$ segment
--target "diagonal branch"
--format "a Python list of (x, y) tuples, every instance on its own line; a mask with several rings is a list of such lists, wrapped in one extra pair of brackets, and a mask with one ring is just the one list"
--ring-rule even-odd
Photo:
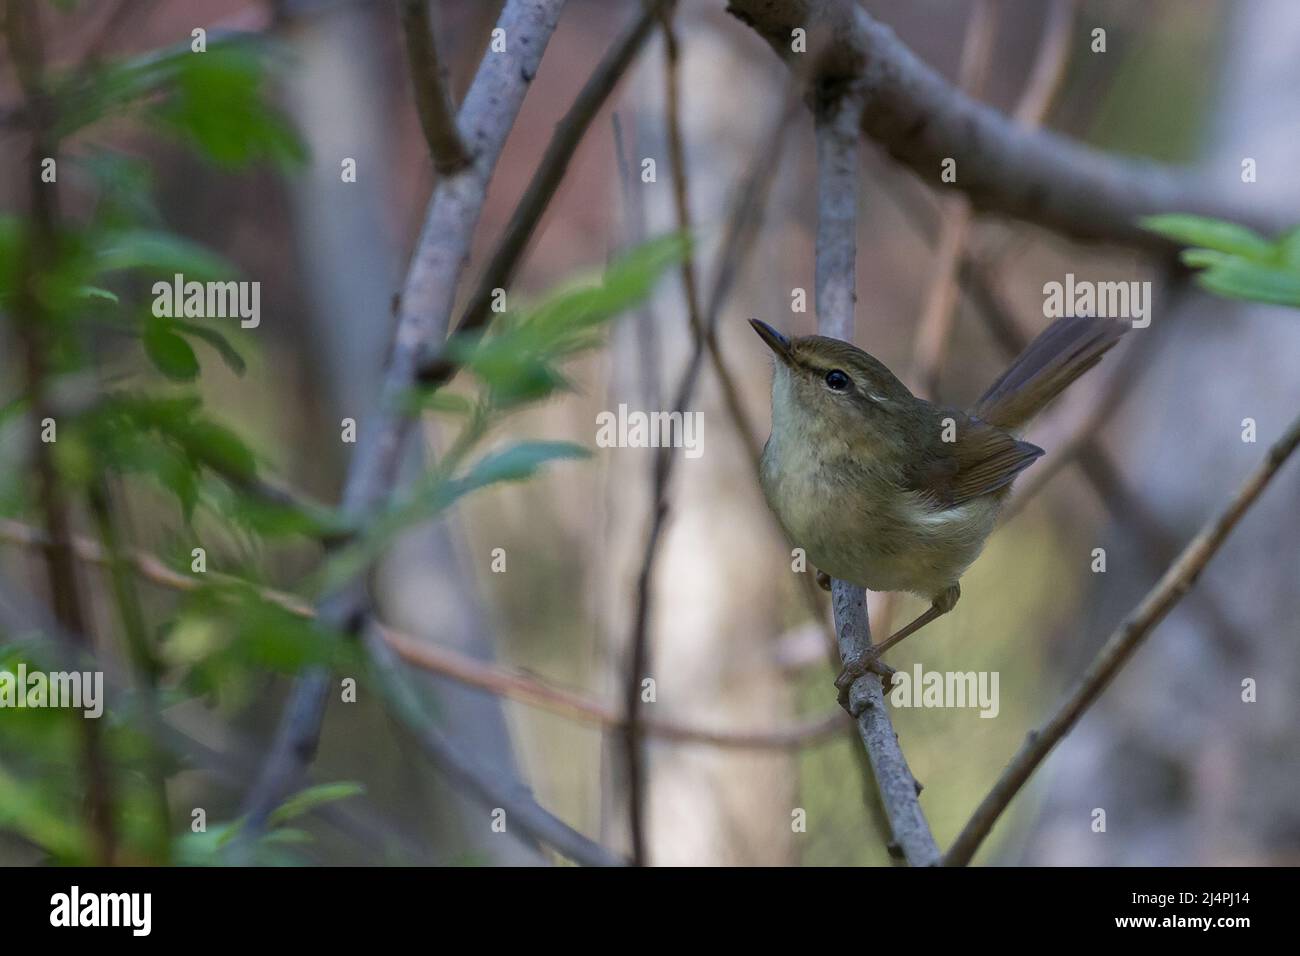
[[(491, 305), (496, 289), (508, 286), (534, 232), (563, 178), (573, 155), (593, 120), (643, 45), (661, 11), (671, 0), (652, 0), (623, 31), (596, 67), (563, 118), (558, 124), (534, 175), (514, 212), (455, 329), (456, 335), (474, 335), (482, 331), (492, 316)], [(424, 360), (418, 376), (423, 385), (433, 386), (447, 382), (455, 373), (457, 363), (440, 348)]]
[(625, 862), (603, 847), (578, 832), (541, 807), (522, 784), (494, 779), (495, 774), (476, 760), (439, 729), (425, 711), (418, 697), (404, 682), (397, 659), (385, 642), (372, 635), (367, 639), (368, 661), (389, 699), (430, 759), (453, 783), (467, 791), (487, 806), (505, 810), (507, 826), (516, 825), (534, 838), (574, 861), (593, 866), (618, 866)]
[(453, 104), (446, 86), (445, 69), (440, 60), (429, 14), (428, 0), (399, 0), (399, 14), (404, 36), (412, 86), (422, 129), (436, 170), (443, 175), (455, 173), (469, 164), (472, 158), (461, 139), (457, 128)]
[[(970, 205), (960, 193), (945, 196), (941, 206), (937, 258), (916, 333), (909, 387), (936, 400), (939, 396), (939, 382), (949, 341), (955, 326), (959, 267), (973, 220)], [(973, 96), (980, 96), (997, 32), (998, 8), (991, 0), (982, 0), (973, 8), (964, 43), (960, 66), (959, 88)]]
[[(553, 684), (521, 671), (492, 664), (446, 646), (432, 643), (374, 621), (376, 632), (405, 663), (432, 674), (576, 720), (617, 729), (625, 725), (620, 709), (575, 691)], [(648, 718), (643, 723), (644, 732), (663, 741), (741, 749), (790, 749), (819, 743), (844, 725), (843, 713), (839, 710), (770, 730), (714, 730), (676, 721)], [(73, 534), (68, 540), (76, 560), (101, 567), (113, 573), (118, 569), (127, 570), (150, 583), (182, 593), (197, 590), (204, 582), (174, 569), (155, 554), (124, 546), (113, 549), (87, 537)], [(34, 526), (0, 517), (0, 541), (35, 551), (48, 546), (49, 535)], [(259, 598), (303, 619), (314, 619), (317, 611), (297, 595), (261, 586), (256, 592)], [(240, 587), (254, 586), (245, 580), (210, 570), (205, 579)]]
[[(508, 41), (505, 52), (487, 52), (463, 101), (458, 122), (463, 140), (473, 145), (474, 161), (456, 174), (442, 178), (435, 187), (401, 293), (397, 325), (376, 416), (362, 429), (362, 440), (351, 463), (344, 489), (342, 509), (346, 519), (364, 521), (394, 488), (411, 420), (401, 401), (415, 383), (421, 354), (446, 337), (456, 288), (484, 202), (489, 179), (559, 16), (564, 0), (507, 0), (498, 21)], [(295, 686), (260, 775), (245, 800), (246, 832), (256, 835), (273, 808), (294, 788), (315, 755), (329, 684), (328, 673), (316, 671), (303, 676)], [(354, 580), (322, 601), (318, 613), (324, 626), (356, 635), (361, 631), (369, 603), (362, 583)]]
[[(1138, 228), (1137, 221), (1144, 215), (1166, 212), (1196, 213), (1245, 223), (1269, 234), (1286, 228), (1279, 210), (1243, 204), (1189, 173), (1160, 165), (1115, 157), (1048, 131), (1030, 129), (954, 89), (938, 72), (921, 60), (887, 28), (854, 3), (825, 0), (728, 0), (727, 10), (755, 30), (792, 66), (817, 51), (820, 75), (861, 80), (861, 131), (882, 145), (893, 158), (929, 182), (945, 158), (957, 159), (957, 188), (965, 193), (976, 209), (1019, 217), (1077, 238), (1114, 241), (1172, 251), (1169, 243)], [(794, 29), (807, 29), (809, 54), (793, 53), (791, 41)], [(835, 17), (816, 15), (824, 10), (833, 10)]]
[(1300, 418), (1296, 419), (1238, 490), (1223, 511), (1206, 524), (1188, 544), (1160, 580), (1108, 638), (1074, 690), (1041, 729), (1028, 734), (1026, 741), (967, 823), (943, 860), (946, 865), (967, 865), (985, 837), (1036, 768), (1104, 690), (1140, 644), (1191, 589), (1197, 578), (1300, 442)]
[[(856, 218), (858, 197), (857, 120), (861, 106), (856, 87), (823, 90), (815, 112), (818, 165), (818, 217), (815, 276), (819, 333), (851, 342), (854, 337)], [(885, 705), (883, 687), (877, 674), (865, 674), (849, 688), (849, 702), (872, 767), (897, 847), (912, 866), (937, 864), (940, 854), (919, 804), (919, 786), (910, 772)], [(831, 593), (842, 661), (861, 659), (871, 647), (871, 635), (863, 588), (834, 580)]]

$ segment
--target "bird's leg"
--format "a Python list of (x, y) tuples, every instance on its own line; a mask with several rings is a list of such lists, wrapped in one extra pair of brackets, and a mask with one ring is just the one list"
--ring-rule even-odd
[(931, 607), (883, 641), (874, 645), (859, 659), (845, 662), (835, 682), (841, 705), (848, 709), (848, 691), (857, 678), (876, 668), (883, 653), (934, 620), (952, 610), (960, 596), (960, 587), (955, 583), (933, 599)]

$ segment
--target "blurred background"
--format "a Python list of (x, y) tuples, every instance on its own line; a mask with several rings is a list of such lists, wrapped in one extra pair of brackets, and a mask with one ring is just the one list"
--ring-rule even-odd
[[(1043, 284), (1065, 278), (1154, 283), (1154, 317), (1036, 422), (1026, 437), (1049, 451), (1018, 483), (1030, 489), (965, 578), (960, 606), (889, 655), (895, 667), (1000, 673), (1000, 713), (989, 720), (973, 709), (894, 709), (893, 718), (940, 847), (950, 842), (1022, 740), (1071, 686), (1104, 639), (1247, 473), (1300, 407), (1300, 324), (1291, 310), (1214, 299), (1132, 249), (1078, 244), (1025, 223), (976, 216), (964, 239), (977, 276), (952, 293), (951, 329), (938, 362), (918, 357), (921, 318), (943, 295), (936, 245), (954, 201), (863, 142), (856, 341), (930, 398), (964, 406), (1009, 362), (1006, 342), (1043, 328)], [(37, 2), (48, 70), (64, 76), (188, 42), (194, 27), (254, 32), (269, 41), (264, 90), (301, 145), (238, 167), (155, 130), (112, 116), (64, 139), (60, 214), (80, 222), (108, 203), (147, 203), (150, 221), (222, 255), (261, 286), (261, 326), (228, 333), (248, 365), (241, 375), (200, 345), (197, 388), (207, 413), (242, 436), (265, 472), (323, 502), (337, 502), (352, 445), (339, 441), (340, 420), (374, 413), (399, 291), (435, 177), (417, 117), (395, 5), (383, 2)], [(790, 549), (761, 499), (748, 446), (708, 363), (688, 409), (703, 412), (703, 456), (676, 460), (649, 607), (649, 670), (657, 690), (647, 720), (764, 740), (702, 743), (645, 732), (646, 851), (652, 864), (888, 865), (875, 798), (850, 721), (838, 718), (826, 648), (827, 602), (791, 569)], [(1249, 515), (1199, 581), (1016, 800), (977, 861), (1037, 865), (1300, 863), (1300, 703), (1299, 475), (1290, 468)], [(618, 714), (652, 507), (653, 450), (596, 447), (596, 414), (609, 409), (668, 409), (693, 347), (679, 272), (670, 268), (652, 296), (613, 322), (605, 344), (564, 366), (571, 387), (509, 416), (491, 439), (571, 440), (592, 450), (590, 460), (557, 462), (526, 482), (492, 485), (400, 536), (370, 580), (380, 621), (523, 679), (561, 686)], [(1288, 0), (1079, 0), (1042, 124), (1101, 149), (1203, 169), (1231, 195), (1245, 156), (1257, 160), (1255, 191), (1282, 210), (1299, 210), (1300, 7)], [(792, 101), (788, 68), (718, 1), (682, 0), (676, 15), (682, 133), (700, 289), (713, 288), (731, 213), (757, 174), (766, 189), (761, 222), (719, 315), (718, 338), (743, 411), (762, 441), (769, 422), (770, 357), (745, 320), (757, 316), (788, 332), (811, 333), (816, 167), (809, 111)], [(121, 860), (208, 861), (190, 823), (201, 807), (211, 828), (236, 820), (257, 759), (268, 747), (292, 678), (253, 656), (209, 658), (204, 648), (236, 646), (252, 620), (143, 582), (137, 591), (143, 626), (165, 661), (155, 687), (166, 720), (215, 753), (238, 756), (232, 771), (161, 757), (121, 711), (104, 721), (121, 797)], [(332, 805), (352, 815), (303, 814), (286, 858), (319, 863), (533, 864), (552, 857), (516, 831), (493, 832), (488, 811), (432, 770), (404, 727), (364, 687), (355, 704), (331, 695), (312, 779), (364, 788)], [(525, 300), (600, 269), (643, 239), (677, 229), (666, 118), (664, 38), (655, 30), (583, 138), (509, 288)], [(576, 829), (621, 852), (628, 848), (627, 783), (617, 728), (412, 670), (445, 731)], [(927, 63), (1000, 111), (1016, 111), (1050, 25), (1046, 0), (871, 0), (863, 5)], [(0, 863), (89, 862), (75, 734), (58, 715), (0, 711)], [(457, 302), (467, 299), (564, 113), (637, 4), (569, 0), (493, 176)], [(217, 496), (188, 518), (167, 488), (125, 477), (112, 485), (124, 540), (181, 568), (201, 541), (211, 566), (290, 592), (310, 581), (323, 549), (310, 535), (261, 535), (228, 524)], [(499, 3), (437, 0), (432, 15), (453, 101), (459, 102), (488, 44)], [(0, 418), (0, 506), (11, 523), (34, 520), (29, 421), (20, 413)], [(128, 658), (111, 575), (85, 565), (78, 580), (95, 651), (109, 662)], [(93, 381), (159, 380), (135, 341), (105, 325), (85, 331)], [(0, 129), (0, 202), (7, 217), (27, 215), (27, 131), (9, 120)], [(0, 554), (5, 587), (35, 603), (53, 603), (35, 551), (16, 546), (14, 524)], [(0, 331), (0, 405), (22, 411), (24, 367), (13, 322)], [(920, 599), (871, 599), (877, 635), (922, 611)], [(431, 410), (417, 437), (435, 460), (457, 422)], [(9, 117), (23, 95), (9, 45), (0, 74), (0, 109)], [(99, 538), (94, 508), (72, 505), (72, 530)], [(161, 788), (171, 836), (147, 835)], [(4, 620), (5, 641), (18, 647), (31, 633)], [(207, 104), (239, 127), (238, 101)], [(340, 181), (343, 159), (356, 159), (356, 183)], [(794, 289), (808, 290), (808, 311), (791, 311)], [(1244, 678), (1258, 681), (1258, 701), (1242, 702)], [(656, 159), (656, 181), (640, 181), (642, 159)], [(1093, 28), (1106, 29), (1106, 53), (1092, 52)], [(1242, 441), (1243, 419), (1257, 422), (1257, 443)], [(1106, 572), (1094, 573), (1094, 548), (1106, 549)]]

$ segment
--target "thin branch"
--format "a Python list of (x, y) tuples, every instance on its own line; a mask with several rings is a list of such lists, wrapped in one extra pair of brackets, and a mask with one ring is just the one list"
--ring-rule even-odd
[[(546, 683), (532, 676), (490, 665), (440, 645), (434, 645), (385, 628), (378, 628), (383, 639), (404, 662), (422, 669), (450, 677), (468, 686), (473, 686), (577, 720), (613, 729), (624, 729), (627, 725), (626, 715), (619, 708), (601, 703), (581, 694)], [(769, 731), (713, 731), (667, 720), (647, 717), (639, 720), (639, 732), (666, 742), (699, 744), (736, 749), (793, 749), (822, 741), (844, 726), (843, 713), (838, 711)]]
[[(457, 786), (467, 791), (486, 806), (504, 810), (506, 826), (516, 826), (540, 842), (550, 846), (567, 858), (589, 866), (617, 866), (626, 863), (605, 848), (579, 833), (540, 806), (525, 787), (517, 783), (507, 789), (508, 782), (495, 779), (494, 773), (467, 754), (430, 719), (417, 696), (405, 683), (397, 661), (387, 644), (372, 634), (367, 637), (368, 659), (380, 684), (428, 757)], [(489, 826), (486, 816), (482, 825)]]
[(406, 47), (411, 83), (422, 128), (435, 169), (442, 175), (453, 174), (471, 163), (471, 155), (461, 139), (456, 123), (454, 108), (446, 84), (445, 69), (440, 59), (428, 9), (428, 0), (399, 0), (399, 14)]
[[(660, 338), (648, 300), (643, 299), (638, 305), (632, 317), (633, 330), (635, 338), (636, 371), (639, 381), (638, 395), (645, 408), (656, 409), (661, 407), (662, 352)], [(633, 174), (619, 116), (616, 112), (611, 119), (624, 218), (624, 252), (634, 248), (646, 240), (645, 205), (643, 192), (639, 189)]]
[[(857, 123), (860, 112), (859, 91), (854, 87), (838, 88), (822, 86), (815, 114), (818, 166), (818, 216), (815, 275), (819, 333), (851, 342), (854, 337), (856, 222), (858, 195)], [(939, 852), (919, 804), (919, 787), (907, 765), (886, 707), (881, 679), (873, 673), (859, 677), (849, 689), (849, 702), (872, 767), (896, 845), (912, 866), (933, 865), (939, 861)], [(832, 583), (832, 600), (842, 661), (861, 659), (872, 645), (864, 589), (838, 580)]]
[[(376, 415), (362, 430), (361, 442), (350, 466), (344, 490), (342, 510), (347, 519), (360, 523), (387, 498), (396, 483), (411, 419), (401, 400), (416, 382), (421, 355), (446, 337), (456, 288), (485, 199), (488, 181), (557, 21), (565, 0), (507, 0), (497, 23), (508, 39), (506, 51), (486, 53), (461, 107), (457, 122), (464, 140), (474, 144), (474, 162), (457, 173), (438, 180), (400, 295), (397, 325)], [(271, 811), (302, 778), (316, 751), (328, 688), (328, 674), (318, 670), (300, 678), (294, 689), (259, 777), (245, 800), (246, 832), (255, 835)], [(355, 635), (361, 631), (369, 601), (360, 582), (354, 581), (324, 599), (318, 608), (323, 624)]]
[[(47, 386), (51, 334), (57, 334), (43, 302), (44, 273), (59, 262), (59, 216), (57, 184), (42, 182), (42, 163), (58, 154), (54, 105), (44, 87), (46, 66), (39, 10), (18, 0), (9, 0), (4, 21), (5, 40), (23, 98), (32, 136), (23, 171), (31, 207), (27, 241), (23, 242), (18, 269), (19, 282), (13, 298), (12, 318), (24, 365), (24, 385), (36, 424), (54, 417)], [(88, 619), (79, 591), (77, 568), (71, 550), (71, 509), (51, 445), (44, 441), (39, 427), (32, 430), (32, 457), (35, 464), (38, 507), (45, 523), (44, 570), (57, 623), (80, 640), (88, 652), (92, 642), (85, 625)], [(86, 815), (97, 864), (112, 865), (117, 842), (111, 768), (98, 721), (77, 721), (86, 778)]]
[(1073, 691), (1040, 730), (1029, 733), (1024, 744), (957, 837), (944, 860), (945, 865), (967, 865), (985, 837), (1036, 768), (1104, 690), (1141, 643), (1191, 589), (1200, 574), (1300, 442), (1300, 418), (1296, 418), (1230, 500), (1227, 506), (1198, 532), (1158, 582), (1109, 637)]
[[(564, 176), (573, 155), (595, 117), (643, 45), (662, 9), (673, 0), (653, 0), (644, 7), (635, 20), (626, 27), (593, 71), (562, 120), (558, 124), (534, 175), (517, 206), (455, 329), (455, 336), (477, 335), (484, 329), (493, 315), (491, 305), (496, 289), (508, 286), (535, 230)], [(419, 372), (419, 381), (426, 386), (436, 386), (448, 381), (457, 371), (457, 362), (443, 350), (439, 341), (438, 348), (427, 353)], [(524, 77), (530, 81), (533, 73), (526, 72)]]
[[(955, 325), (959, 269), (973, 217), (969, 202), (960, 194), (945, 196), (941, 206), (941, 222), (936, 261), (933, 267), (932, 280), (915, 338), (910, 386), (936, 401), (939, 395), (939, 383), (948, 343)], [(960, 66), (960, 89), (977, 98), (981, 93), (997, 31), (998, 7), (992, 0), (981, 0), (973, 8), (965, 39)]]
[[(624, 751), (632, 858), (636, 866), (648, 863), (644, 818), (646, 785), (645, 766), (641, 745), (641, 683), (650, 667), (649, 627), (656, 556), (668, 513), (668, 489), (675, 459), (672, 449), (666, 446), (655, 452), (652, 479), (651, 523), (644, 547), (638, 577), (623, 697), (624, 713)], [(674, 205), (679, 230), (685, 235), (691, 235), (688, 182), (680, 126), (678, 76), (679, 59), (677, 41), (670, 15), (662, 19), (665, 55), (664, 75), (668, 139), (674, 189)], [(683, 415), (698, 374), (702, 351), (709, 339), (702, 316), (693, 251), (682, 259), (680, 269), (688, 321), (694, 337), (693, 351), (674, 406)]]
[[(578, 721), (620, 729), (626, 724), (619, 709), (572, 690), (562, 688), (525, 673), (490, 664), (445, 646), (437, 645), (375, 622), (377, 632), (403, 661), (422, 670)], [(745, 731), (711, 730), (673, 721), (649, 718), (643, 721), (644, 733), (668, 742), (700, 744), (737, 749), (785, 749), (819, 743), (843, 724), (843, 714), (838, 711), (773, 730)], [(248, 586), (248, 582), (209, 570), (203, 580), (175, 570), (155, 555), (140, 550), (123, 548), (113, 551), (91, 539), (74, 534), (70, 541), (77, 560), (110, 569), (121, 565), (151, 583), (180, 592), (191, 592), (211, 582)], [(0, 540), (35, 551), (44, 548), (49, 538), (40, 529), (11, 519), (0, 518)], [(304, 619), (314, 619), (317, 611), (296, 595), (268, 588), (255, 588), (259, 598)]]
[(1044, 122), (1064, 78), (1069, 60), (1075, 10), (1078, 0), (1053, 0), (1047, 13), (1040, 45), (1028, 79), (1013, 113), (1016, 121), (1032, 129), (1040, 127)]
[[(866, 674), (850, 687), (850, 708), (859, 715), (856, 719), (858, 732), (865, 748), (893, 836), (890, 853), (900, 852), (910, 866), (932, 866), (940, 863), (940, 854), (919, 801), (922, 787), (912, 774), (903, 753), (885, 703), (885, 695), (880, 677)], [(870, 627), (863, 589), (837, 580), (832, 584), (832, 598), (843, 658), (848, 660), (869, 648), (871, 643)]]
[[(1172, 212), (1195, 213), (1244, 223), (1270, 234), (1285, 228), (1280, 209), (1244, 204), (1197, 176), (1164, 166), (1116, 157), (1048, 131), (1027, 129), (1001, 113), (962, 94), (857, 4), (831, 4), (823, 0), (728, 0), (727, 10), (758, 32), (785, 61), (798, 68), (816, 50), (821, 75), (862, 80), (861, 131), (884, 147), (894, 159), (929, 181), (947, 157), (957, 159), (958, 177), (952, 187), (965, 193), (976, 209), (1018, 217), (1079, 238), (1118, 241), (1172, 252), (1171, 243), (1142, 230), (1137, 223), (1143, 215)], [(809, 54), (794, 53), (790, 37), (796, 28), (807, 29)], [(813, 12), (834, 6), (838, 17), (815, 16)]]

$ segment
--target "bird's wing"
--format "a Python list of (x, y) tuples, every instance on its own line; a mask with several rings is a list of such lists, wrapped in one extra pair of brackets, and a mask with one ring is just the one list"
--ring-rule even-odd
[(996, 491), (1010, 484), (1018, 474), (1044, 453), (1041, 448), (1018, 439), (999, 428), (979, 419), (952, 411), (954, 441), (943, 441), (942, 431), (927, 446), (926, 453), (918, 457), (905, 479), (907, 487), (941, 507), (948, 508)]

